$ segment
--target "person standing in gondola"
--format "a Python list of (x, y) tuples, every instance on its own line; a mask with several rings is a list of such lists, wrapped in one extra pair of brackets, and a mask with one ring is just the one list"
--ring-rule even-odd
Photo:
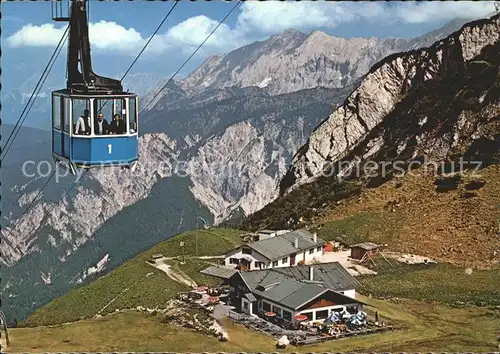
[(111, 134), (124, 134), (125, 132), (125, 124), (123, 120), (121, 119), (119, 114), (115, 114), (113, 117), (113, 121), (111, 123), (109, 127), (109, 130)]
[(105, 118), (104, 120), (104, 115), (101, 113), (99, 113), (94, 125), (94, 130), (96, 135), (105, 135), (109, 134), (109, 125)]
[(75, 128), (75, 134), (84, 135), (89, 135), (90, 133), (90, 117), (89, 110), (84, 110), (84, 115), (79, 117)]

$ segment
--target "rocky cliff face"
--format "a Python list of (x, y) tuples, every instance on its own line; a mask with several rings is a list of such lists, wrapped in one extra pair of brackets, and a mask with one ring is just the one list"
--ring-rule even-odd
[[(385, 120), (404, 98), (429, 81), (447, 77), (475, 59), (482, 51), (498, 43), (500, 34), (500, 20), (498, 14), (494, 17), (469, 23), (460, 30), (430, 47), (405, 53), (392, 55), (372, 67), (357, 89), (348, 97), (344, 104), (335, 111), (321, 124), (316, 129), (307, 142), (294, 157), (291, 167), (281, 186), (283, 193), (316, 178), (333, 162), (337, 162), (349, 156), (362, 142), (367, 148), (360, 157), (365, 160), (376, 154), (385, 143), (383, 133)], [(400, 142), (397, 155), (405, 151), (412, 134), (417, 143), (412, 149), (416, 154), (420, 148), (427, 147), (426, 151), (437, 159), (444, 159), (453, 153), (453, 140), (457, 141), (464, 137), (456, 127), (450, 127), (451, 140), (444, 136), (438, 134), (431, 138), (426, 130), (435, 127), (427, 121), (439, 121), (440, 117), (429, 116), (420, 122), (420, 129), (413, 131)], [(467, 118), (456, 116), (457, 127), (465, 124)], [(380, 128), (379, 134), (366, 141), (370, 134), (376, 128)]]
[(459, 28), (465, 21), (458, 20), (450, 23), (442, 28), (425, 35), (409, 40), (400, 38), (388, 39), (366, 38), (353, 38), (347, 39), (330, 36), (320, 31), (314, 31), (309, 35), (293, 30), (289, 30), (279, 35), (274, 36), (263, 42), (256, 42), (224, 55), (211, 57), (194, 72), (181, 82), (181, 87), (188, 92), (199, 92), (208, 88), (240, 87), (257, 86), (265, 89), (272, 95), (286, 93), (319, 86), (333, 88), (343, 87), (352, 83), (366, 73), (371, 66), (388, 55), (397, 52), (428, 46)]
[(190, 148), (180, 155), (187, 163), (187, 174), (193, 185), (190, 190), (200, 202), (211, 211), (215, 223), (220, 222), (236, 212), (248, 215), (263, 207), (275, 197), (277, 184), (286, 171), (286, 167), (293, 155), (306, 139), (317, 121), (314, 115), (329, 111), (338, 105), (351, 89), (320, 89), (306, 90), (279, 96), (271, 96), (259, 89), (248, 88), (242, 89), (228, 89), (214, 90), (210, 95), (206, 92), (189, 99), (189, 103), (184, 99), (177, 103), (157, 103), (164, 106), (164, 110), (151, 112), (154, 117), (145, 131), (154, 130), (177, 131), (172, 136)]

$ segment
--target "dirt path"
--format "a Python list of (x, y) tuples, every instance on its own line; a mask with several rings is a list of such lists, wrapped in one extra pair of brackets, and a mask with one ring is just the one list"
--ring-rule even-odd
[(339, 262), (352, 276), (367, 275), (376, 275), (376, 272), (361, 265), (357, 264), (350, 259), (350, 251), (342, 251), (338, 252), (327, 252), (317, 260), (322, 263), (335, 262)]
[(169, 258), (163, 257), (155, 260), (155, 264), (147, 262), (146, 263), (166, 273), (168, 277), (177, 282), (188, 286), (189, 287), (196, 288), (197, 284), (185, 274), (177, 270), (170, 265), (166, 264), (165, 261), (169, 260)]

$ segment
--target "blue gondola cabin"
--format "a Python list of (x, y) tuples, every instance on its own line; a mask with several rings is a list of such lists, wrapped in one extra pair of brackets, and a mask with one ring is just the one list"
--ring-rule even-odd
[[(72, 93), (67, 89), (52, 92), (53, 122), (52, 132), (53, 150), (53, 156), (56, 161), (66, 163), (74, 174), (77, 168), (85, 168), (110, 166), (127, 166), (133, 168), (137, 162), (138, 148), (138, 125), (137, 118), (138, 114), (137, 95), (129, 93), (98, 94), (78, 93)], [(102, 120), (97, 119), (102, 116)]]

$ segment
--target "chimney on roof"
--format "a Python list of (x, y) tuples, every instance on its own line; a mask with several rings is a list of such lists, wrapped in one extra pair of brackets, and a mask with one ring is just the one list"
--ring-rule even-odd
[(317, 240), (317, 234), (315, 231), (313, 234), (313, 240), (316, 244)]
[(297, 236), (294, 240), (294, 247), (298, 249), (299, 247), (298, 242), (298, 238)]
[(314, 281), (314, 270), (312, 265), (310, 265), (309, 270), (309, 279), (310, 281)]

